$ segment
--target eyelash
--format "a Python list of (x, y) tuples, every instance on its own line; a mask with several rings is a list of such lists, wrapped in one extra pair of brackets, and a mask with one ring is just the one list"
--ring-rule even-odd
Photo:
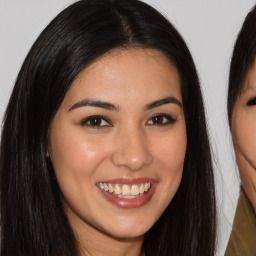
[(251, 99), (247, 102), (247, 105), (250, 106), (256, 105), (256, 97)]
[[(91, 116), (81, 121), (80, 124), (81, 126), (85, 126), (93, 128), (98, 129), (106, 127), (111, 127), (112, 125), (110, 121), (105, 117), (100, 115), (93, 115), (95, 116)], [(149, 119), (146, 123), (147, 125), (164, 126), (174, 124), (177, 120), (172, 117), (172, 116), (165, 114), (163, 114), (159, 113), (161, 114), (156, 114)], [(102, 125), (102, 121), (106, 123)]]
[[(82, 126), (87, 126), (92, 128), (96, 128), (96, 129), (105, 127), (112, 126), (110, 122), (106, 117), (99, 115), (93, 115), (95, 116), (91, 116), (81, 121), (80, 124)], [(93, 124), (94, 123), (89, 124), (89, 122), (93, 122), (94, 121), (98, 121), (101, 123), (97, 123)], [(108, 124), (101, 125), (102, 120), (103, 121), (107, 123)]]
[[(172, 117), (172, 116), (166, 114), (158, 113), (160, 114), (156, 114), (149, 119), (149, 121), (147, 121), (148, 126), (149, 125), (164, 126), (174, 124), (177, 120)], [(155, 119), (154, 121), (158, 122), (156, 123), (148, 124), (150, 120), (152, 123), (153, 119)], [(161, 124), (157, 123), (160, 121), (164, 122)]]

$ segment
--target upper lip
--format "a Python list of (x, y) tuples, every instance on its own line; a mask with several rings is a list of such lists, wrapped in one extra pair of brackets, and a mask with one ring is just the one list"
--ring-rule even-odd
[(152, 178), (148, 178), (145, 177), (141, 178), (134, 178), (136, 179), (128, 178), (121, 178), (109, 180), (104, 180), (97, 182), (97, 184), (101, 183), (112, 184), (125, 184), (129, 185), (136, 184), (146, 183), (148, 182), (152, 183), (152, 184), (157, 182), (157, 179)]

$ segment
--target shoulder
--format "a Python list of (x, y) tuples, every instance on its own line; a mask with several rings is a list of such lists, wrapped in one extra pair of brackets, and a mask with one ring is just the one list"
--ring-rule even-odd
[(255, 240), (256, 234), (256, 216), (251, 205), (246, 196), (242, 188), (239, 197), (235, 216), (231, 233), (227, 248), (224, 256), (251, 256), (256, 255), (256, 244)]

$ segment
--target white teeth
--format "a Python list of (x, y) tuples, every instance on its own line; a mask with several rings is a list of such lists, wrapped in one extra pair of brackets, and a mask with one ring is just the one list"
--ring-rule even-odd
[(117, 184), (115, 184), (114, 191), (114, 193), (118, 195), (119, 194), (121, 194), (121, 189), (119, 185)]
[(108, 186), (106, 186), (108, 185), (104, 183), (104, 190), (107, 191), (109, 190)]
[(129, 186), (127, 185), (123, 185), (122, 188), (122, 195), (126, 196), (130, 195), (131, 191)]
[(109, 185), (109, 192), (112, 193), (114, 192), (114, 188), (110, 183)]
[(145, 185), (141, 184), (139, 190), (140, 194), (143, 194), (144, 192), (144, 186)]
[(126, 198), (128, 199), (137, 197), (142, 195), (150, 189), (151, 185), (150, 181), (146, 183), (136, 184), (131, 185), (125, 184), (115, 184), (99, 183), (99, 187), (103, 190), (107, 192), (111, 193), (118, 196), (122, 198)]
[(135, 196), (139, 194), (139, 190), (138, 185), (132, 185), (130, 193), (131, 195)]

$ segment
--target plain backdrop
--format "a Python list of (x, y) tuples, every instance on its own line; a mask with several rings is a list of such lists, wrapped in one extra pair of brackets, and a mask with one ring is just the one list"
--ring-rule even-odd
[[(198, 70), (205, 102), (210, 137), (214, 159), (218, 213), (218, 230), (217, 255), (222, 256), (227, 243), (234, 215), (240, 182), (233, 152), (231, 138), (227, 121), (226, 102), (229, 66), (234, 42), (246, 15), (256, 2), (252, 0), (150, 0), (145, 0), (165, 15), (179, 31), (185, 40), (194, 58)], [(68, 0), (0, 0), (0, 120), (2, 120), (7, 103), (18, 72), (24, 59), (32, 44), (44, 27), (64, 8), (74, 1)]]

